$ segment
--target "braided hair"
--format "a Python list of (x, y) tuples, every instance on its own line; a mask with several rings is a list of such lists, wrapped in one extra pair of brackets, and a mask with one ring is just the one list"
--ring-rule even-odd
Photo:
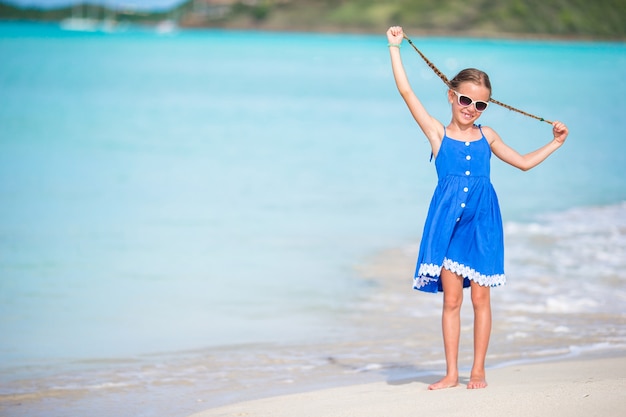
[[(491, 96), (491, 84), (488, 76), (485, 72), (472, 68), (465, 69), (460, 72), (450, 81), (412, 42), (405, 34), (404, 37), (413, 48), (422, 58), (426, 63), (447, 86), (452, 89), (456, 89), (461, 82), (469, 81), (483, 85), (489, 90)], [(508, 109), (538, 120), (552, 124), (552, 122), (543, 118), (539, 117), (516, 108), (489, 97), (489, 101)]]

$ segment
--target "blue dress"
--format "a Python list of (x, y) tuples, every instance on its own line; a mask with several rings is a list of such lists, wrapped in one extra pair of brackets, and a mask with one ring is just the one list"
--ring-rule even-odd
[(481, 129), (482, 136), (479, 140), (466, 142), (449, 138), (445, 132), (435, 163), (438, 177), (438, 183), (431, 201), (421, 241), (414, 281), (414, 289), (435, 293), (442, 290), (440, 275), (442, 267), (463, 277), (463, 287), (470, 287), (470, 280), (484, 286), (496, 286), (505, 284), (503, 232), (501, 214), (496, 194), (490, 180), (490, 168), (491, 148)]

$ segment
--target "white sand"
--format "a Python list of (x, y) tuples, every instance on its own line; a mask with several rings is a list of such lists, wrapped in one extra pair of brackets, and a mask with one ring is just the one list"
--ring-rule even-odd
[(244, 416), (267, 417), (354, 417), (417, 416), (421, 417), (438, 416), (452, 417), (456, 416), (507, 417), (513, 416), (582, 417), (626, 417), (626, 357), (598, 359), (584, 359), (562, 362), (517, 365), (504, 368), (488, 370), (489, 388), (482, 390), (468, 390), (463, 383), (458, 387), (439, 391), (428, 391), (427, 387), (433, 377), (425, 377), (392, 385), (384, 382), (329, 389), (305, 393), (270, 398), (231, 405), (197, 413), (192, 417)]

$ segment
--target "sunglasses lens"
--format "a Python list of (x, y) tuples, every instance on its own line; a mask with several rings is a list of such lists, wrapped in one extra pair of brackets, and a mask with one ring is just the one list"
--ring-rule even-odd
[(459, 103), (464, 106), (468, 106), (472, 103), (472, 99), (470, 97), (462, 95), (459, 95)]
[(475, 104), (476, 109), (479, 111), (484, 111), (487, 107), (487, 103), (482, 101), (476, 101)]

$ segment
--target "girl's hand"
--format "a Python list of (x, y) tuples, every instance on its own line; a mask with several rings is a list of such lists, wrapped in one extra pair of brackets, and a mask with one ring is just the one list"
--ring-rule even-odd
[(557, 121), (553, 122), (553, 130), (554, 140), (555, 140), (560, 144), (564, 143), (567, 137), (569, 132), (567, 126), (561, 122)]
[(402, 27), (398, 26), (393, 26), (388, 29), (387, 34), (388, 42), (391, 44), (401, 44), (403, 40), (403, 31)]

